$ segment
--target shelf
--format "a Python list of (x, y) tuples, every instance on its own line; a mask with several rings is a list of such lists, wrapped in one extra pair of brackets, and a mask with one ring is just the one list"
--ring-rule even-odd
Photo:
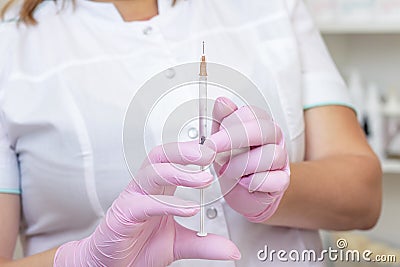
[(384, 174), (385, 173), (400, 174), (400, 160), (389, 159), (391, 160), (386, 160), (382, 161), (382, 166)]
[(400, 21), (391, 23), (387, 22), (378, 21), (352, 22), (348, 21), (326, 22), (319, 21), (317, 19), (317, 24), (319, 28), (323, 34), (400, 34)]

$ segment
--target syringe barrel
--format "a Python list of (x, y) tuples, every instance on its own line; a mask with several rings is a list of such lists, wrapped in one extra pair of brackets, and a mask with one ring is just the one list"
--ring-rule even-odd
[(205, 76), (199, 76), (199, 138), (200, 138), (198, 143), (203, 144), (207, 136), (207, 77)]

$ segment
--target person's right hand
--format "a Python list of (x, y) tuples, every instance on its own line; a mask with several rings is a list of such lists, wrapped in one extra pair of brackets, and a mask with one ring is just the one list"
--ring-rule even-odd
[(215, 151), (196, 142), (188, 142), (186, 143), (175, 143), (157, 147), (151, 151), (135, 177), (135, 181), (132, 181), (113, 203), (103, 219), (91, 236), (79, 241), (74, 241), (64, 244), (57, 250), (54, 261), (54, 266), (72, 266), (76, 267), (85, 266), (136, 266), (157, 267), (166, 266), (177, 260), (184, 259), (235, 260), (240, 259), (240, 253), (238, 249), (231, 241), (219, 236), (210, 234), (205, 237), (197, 237), (196, 232), (186, 228), (175, 222), (173, 216), (189, 217), (195, 215), (199, 210), (196, 203), (186, 201), (173, 196), (176, 186), (195, 187), (201, 188), (211, 184), (213, 176), (205, 172), (190, 173), (179, 168), (173, 164), (185, 165), (192, 164), (202, 166), (211, 164), (215, 156)]
[(265, 223), (276, 211), (290, 182), (290, 164), (283, 132), (266, 110), (253, 106), (238, 107), (229, 99), (225, 97), (220, 97), (215, 102), (213, 113), (212, 135), (206, 141), (204, 145), (212, 147), (218, 152), (218, 156), (213, 165), (224, 197), (228, 205), (252, 223)]

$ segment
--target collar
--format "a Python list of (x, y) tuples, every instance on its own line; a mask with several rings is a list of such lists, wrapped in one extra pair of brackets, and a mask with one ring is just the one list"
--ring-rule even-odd
[(159, 20), (159, 17), (163, 16), (166, 13), (173, 8), (172, 5), (172, 0), (157, 0), (158, 10), (158, 14), (148, 20), (140, 21), (136, 21), (128, 22), (124, 21), (114, 4), (110, 2), (97, 2), (89, 0), (76, 0), (77, 8), (102, 19), (119, 23), (126, 24), (138, 23)]

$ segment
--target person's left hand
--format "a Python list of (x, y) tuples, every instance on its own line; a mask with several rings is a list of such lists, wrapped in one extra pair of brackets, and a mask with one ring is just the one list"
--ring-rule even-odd
[(289, 184), (290, 178), (290, 173), (288, 156), (285, 146), (283, 133), (266, 111), (255, 107), (246, 106), (239, 108), (229, 99), (220, 97), (216, 101), (213, 111), (213, 117), (212, 134), (206, 142), (207, 146), (215, 146), (216, 150), (219, 155), (213, 165), (218, 176), (224, 198), (231, 207), (252, 222), (264, 222), (273, 215), (277, 208), (283, 195)]

